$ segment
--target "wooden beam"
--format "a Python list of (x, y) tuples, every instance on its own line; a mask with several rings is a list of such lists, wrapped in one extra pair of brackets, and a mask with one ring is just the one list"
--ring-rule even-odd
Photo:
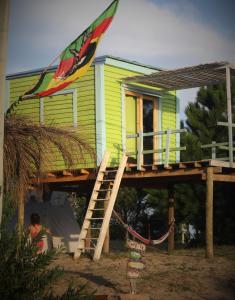
[(206, 193), (206, 258), (212, 259), (214, 257), (213, 246), (213, 167), (208, 167), (207, 170), (207, 180), (206, 184), (207, 188)]
[(62, 174), (63, 172), (63, 176), (72, 176), (74, 175), (70, 172), (65, 170), (63, 170)]
[[(153, 132), (157, 132), (158, 130), (158, 118), (157, 103), (157, 99), (154, 99), (153, 102)], [(153, 137), (153, 150), (157, 150), (158, 146), (157, 140), (157, 136), (155, 134)], [(157, 153), (153, 153), (153, 164), (156, 164), (158, 159), (158, 155)]]
[(90, 172), (86, 169), (81, 169), (80, 172), (82, 174), (87, 174), (87, 176)]
[(235, 174), (232, 175), (228, 174), (214, 174), (213, 176), (213, 180), (217, 182), (235, 182)]
[(194, 169), (175, 169), (169, 170), (169, 169), (154, 171), (137, 172), (133, 173), (125, 173), (123, 176), (123, 178), (146, 178), (153, 177), (153, 178), (157, 177), (161, 177), (180, 176), (198, 175), (202, 175), (204, 172), (204, 168), (198, 168)]
[(49, 172), (48, 174), (47, 172), (47, 177), (55, 177), (57, 176), (53, 173)]
[(17, 225), (19, 236), (20, 238), (23, 232), (24, 222), (24, 195), (25, 197), (24, 191), (22, 187), (20, 187), (17, 192), (18, 204), (18, 220)]
[(88, 175), (70, 176), (53, 177), (45, 178), (41, 178), (37, 179), (37, 178), (32, 179), (30, 183), (61, 183), (72, 182), (76, 182), (90, 180), (95, 180), (96, 177), (95, 174), (86, 174)]
[(226, 85), (227, 103), (227, 107), (228, 125), (228, 131), (229, 149), (229, 161), (230, 167), (233, 167), (233, 141), (232, 116), (232, 104), (231, 85), (231, 76), (230, 67), (228, 66), (226, 66)]

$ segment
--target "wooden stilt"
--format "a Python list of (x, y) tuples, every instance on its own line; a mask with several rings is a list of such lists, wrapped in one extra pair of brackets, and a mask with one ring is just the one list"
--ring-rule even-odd
[(18, 191), (17, 195), (18, 197), (18, 224), (17, 224), (19, 236), (23, 233), (24, 219), (24, 192), (23, 188), (20, 188)]
[[(174, 218), (174, 200), (173, 189), (172, 186), (169, 190), (168, 210), (168, 225), (169, 225), (173, 222)], [(171, 254), (174, 249), (174, 227), (173, 229), (170, 233), (168, 239), (168, 254)]]
[(213, 167), (208, 167), (207, 170), (207, 182), (206, 201), (206, 258), (212, 259), (214, 257), (213, 248)]

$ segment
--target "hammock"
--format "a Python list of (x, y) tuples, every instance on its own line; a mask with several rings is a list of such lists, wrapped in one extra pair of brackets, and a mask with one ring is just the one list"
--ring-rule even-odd
[(149, 244), (155, 245), (160, 244), (166, 240), (173, 229), (174, 225), (174, 219), (170, 225), (168, 230), (163, 236), (156, 240), (147, 239), (143, 237), (131, 227), (124, 223), (120, 216), (118, 214), (114, 209), (113, 212), (114, 215), (117, 219), (131, 235), (136, 238), (142, 242), (147, 245), (151, 245)]

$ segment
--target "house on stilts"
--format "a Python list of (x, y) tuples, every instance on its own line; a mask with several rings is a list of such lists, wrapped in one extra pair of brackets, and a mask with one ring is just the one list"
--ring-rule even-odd
[[(55, 163), (48, 172), (48, 177), (39, 179), (42, 184), (46, 184), (51, 190), (72, 190), (93, 189), (90, 201), (81, 232), (79, 241), (75, 256), (79, 257), (80, 253), (86, 249), (87, 240), (92, 240), (91, 232), (93, 227), (99, 233), (94, 237), (95, 243), (94, 249), (94, 259), (99, 259), (103, 247), (120, 182), (128, 186), (137, 186), (141, 183), (143, 187), (159, 188), (190, 180), (206, 182), (210, 191), (214, 181), (235, 181), (235, 175), (231, 171), (234, 167), (231, 146), (231, 120), (228, 121), (229, 135), (229, 162), (222, 162), (214, 158), (198, 162), (180, 162), (180, 133), (186, 131), (180, 129), (179, 100), (176, 95), (177, 89), (196, 87), (226, 80), (228, 74), (234, 76), (234, 68), (227, 64), (211, 64), (171, 71), (165, 71), (158, 68), (111, 56), (103, 56), (95, 59), (88, 72), (82, 77), (73, 83), (67, 88), (51, 96), (42, 98), (23, 101), (17, 106), (16, 113), (27, 115), (34, 121), (43, 124), (74, 128), (86, 139), (93, 148), (96, 154), (95, 159), (88, 156), (85, 163), (80, 163), (75, 170), (66, 170), (61, 158), (55, 154)], [(15, 101), (35, 84), (43, 70), (39, 69), (7, 76), (7, 87), (9, 104)], [(211, 236), (212, 217), (211, 213), (212, 207), (208, 203), (207, 218), (207, 257), (213, 256), (213, 240)], [(169, 223), (174, 219), (173, 195), (169, 196)], [(173, 249), (174, 233), (171, 232), (168, 242), (169, 250)], [(96, 224), (100, 220), (99, 230), (93, 226), (92, 221)], [(207, 201), (210, 203), (213, 196), (209, 192)], [(101, 218), (100, 214), (102, 208), (105, 212)], [(94, 216), (96, 211), (100, 211), (98, 217)], [(103, 200), (103, 208), (99, 206)], [(231, 72), (225, 71), (229, 68)]]

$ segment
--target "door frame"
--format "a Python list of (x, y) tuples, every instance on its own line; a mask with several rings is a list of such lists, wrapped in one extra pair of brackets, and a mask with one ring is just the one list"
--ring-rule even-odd
[[(137, 132), (143, 132), (143, 101), (144, 99), (148, 100), (153, 101), (153, 132), (155, 132), (158, 130), (159, 122), (158, 123), (159, 117), (158, 113), (159, 107), (159, 98), (156, 94), (156, 96), (150, 96), (143, 93), (144, 94), (142, 94), (127, 90), (126, 89), (124, 94), (126, 99), (126, 96), (131, 96), (136, 97), (136, 103), (137, 107), (136, 111), (137, 115), (136, 117), (137, 125)], [(157, 151), (158, 144), (157, 137), (155, 134), (153, 137), (153, 149)], [(153, 164), (157, 164), (158, 157), (157, 153), (153, 153)], [(141, 165), (143, 165), (144, 159), (143, 160), (143, 155), (141, 155)]]

